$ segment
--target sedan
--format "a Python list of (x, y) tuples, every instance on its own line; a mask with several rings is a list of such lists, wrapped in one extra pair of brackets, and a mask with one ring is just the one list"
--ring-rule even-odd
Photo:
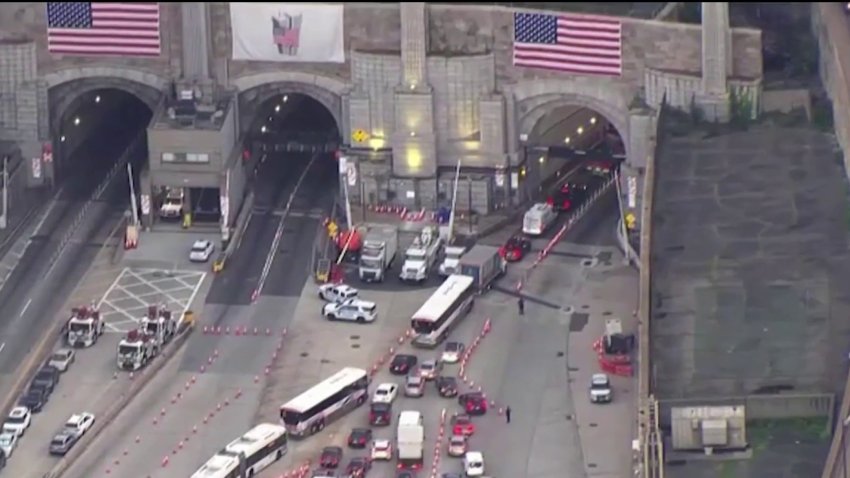
[(360, 449), (365, 448), (371, 442), (372, 438), (372, 430), (368, 428), (354, 428), (349, 435), (348, 440), (348, 446), (352, 448), (356, 448)]
[[(531, 251), (531, 242), (527, 237), (517, 235), (510, 238), (499, 250), (500, 256), (508, 262), (514, 262), (522, 260), (525, 254)], [(563, 205), (563, 199), (559, 202)], [(552, 200), (554, 206), (554, 199), (550, 198)]]
[(398, 392), (398, 388), (397, 384), (391, 383), (383, 383), (378, 385), (373, 394), (372, 403), (392, 403), (396, 399)]
[(13, 433), (19, 436), (22, 436), (30, 425), (32, 420), (32, 414), (28, 408), (24, 406), (17, 406), (12, 409), (3, 425), (2, 430), (3, 433)]
[(459, 362), (464, 354), (465, 348), (464, 344), (460, 342), (447, 342), (444, 350), (441, 356), (441, 360), (442, 362), (451, 364)]
[(409, 375), (406, 380), (405, 385), (404, 396), (412, 398), (421, 398), (424, 394), (425, 380), (422, 376), (418, 375)]
[(336, 469), (340, 464), (343, 455), (343, 451), (342, 447), (331, 446), (323, 448), (321, 453), (319, 462), (321, 467), (325, 468)]
[(190, 251), (189, 258), (191, 262), (207, 262), (211, 256), (214, 250), (214, 244), (208, 240), (198, 240), (194, 242)]
[(383, 440), (375, 440), (372, 445), (370, 456), (373, 461), (381, 460), (382, 461), (388, 461), (392, 460), (393, 453), (393, 449), (391, 444), (389, 440), (381, 439)]
[(371, 468), (371, 461), (364, 457), (356, 457), (352, 458), (346, 468), (346, 475), (350, 478), (361, 478), (365, 477)]
[(470, 436), (474, 434), (475, 430), (475, 425), (473, 424), (469, 415), (459, 414), (454, 414), (451, 419), (452, 434), (457, 435)]
[(444, 398), (450, 398), (458, 396), (458, 388), (457, 379), (454, 377), (445, 376), (441, 376), (436, 379), (435, 384), (437, 388), (439, 395)]
[(411, 355), (399, 354), (394, 357), (390, 364), (390, 372), (395, 375), (406, 375), (411, 369), (417, 365), (418, 361), (417, 356)]
[(82, 435), (88, 431), (91, 428), (95, 421), (95, 417), (93, 413), (84, 412), (82, 413), (72, 415), (65, 424), (64, 429), (69, 433), (78, 435)]
[(467, 439), (465, 435), (459, 434), (453, 434), (449, 439), (447, 448), (447, 452), (449, 456), (454, 457), (463, 457), (467, 450)]
[(7, 432), (0, 435), (0, 450), (2, 450), (6, 458), (9, 458), (12, 454), (18, 442), (19, 435), (13, 433)]
[(426, 360), (421, 363), (419, 367), (419, 374), (423, 379), (428, 380), (434, 380), (441, 371), (442, 369), (442, 364), (436, 360)]
[(359, 296), (359, 292), (356, 288), (343, 284), (324, 284), (319, 287), (318, 295), (322, 299), (329, 302), (342, 303)]
[(75, 350), (63, 348), (55, 352), (50, 358), (46, 364), (55, 368), (61, 372), (66, 372), (71, 364), (75, 361)]

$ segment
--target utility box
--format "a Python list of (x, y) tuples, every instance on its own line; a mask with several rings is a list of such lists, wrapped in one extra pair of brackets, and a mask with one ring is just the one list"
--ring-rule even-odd
[(746, 420), (745, 409), (744, 405), (732, 406), (671, 407), (671, 438), (673, 450), (682, 451), (702, 451), (708, 454), (718, 451), (729, 451), (746, 449), (748, 445), (746, 438)]

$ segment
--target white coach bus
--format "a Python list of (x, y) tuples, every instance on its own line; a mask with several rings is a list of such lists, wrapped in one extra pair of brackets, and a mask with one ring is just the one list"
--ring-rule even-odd
[(280, 417), (289, 434), (294, 437), (304, 437), (322, 430), (327, 424), (335, 418), (366, 402), (368, 395), (369, 376), (366, 370), (351, 367), (347, 367), (289, 401), (280, 408)]
[(270, 465), (284, 456), (287, 451), (287, 433), (285, 427), (275, 424), (264, 423), (258, 425), (239, 438), (231, 442), (221, 451), (208, 460), (191, 478), (246, 478), (254, 476)]
[(468, 314), (474, 303), (474, 279), (469, 276), (456, 274), (448, 277), (443, 283), (412, 317), (411, 326), (414, 332), (413, 345), (425, 348), (434, 348), (446, 339), (452, 328), (456, 326), (462, 318)]

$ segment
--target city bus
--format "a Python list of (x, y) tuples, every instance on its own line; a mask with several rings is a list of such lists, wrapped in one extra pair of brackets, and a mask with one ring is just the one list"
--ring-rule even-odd
[(225, 448), (208, 460), (191, 478), (245, 478), (254, 476), (270, 465), (284, 456), (287, 451), (287, 433), (285, 427), (275, 424), (264, 423), (258, 425), (237, 439), (228, 444)]
[(290, 436), (295, 437), (305, 437), (322, 430), (327, 424), (335, 418), (366, 402), (368, 397), (369, 376), (366, 370), (351, 367), (347, 367), (294, 398), (280, 407), (280, 417)]
[(466, 316), (473, 307), (475, 288), (473, 287), (474, 279), (469, 276), (455, 274), (448, 277), (443, 283), (412, 317), (411, 326), (414, 332), (413, 345), (425, 348), (434, 348), (446, 339), (452, 328), (456, 326), (462, 318)]

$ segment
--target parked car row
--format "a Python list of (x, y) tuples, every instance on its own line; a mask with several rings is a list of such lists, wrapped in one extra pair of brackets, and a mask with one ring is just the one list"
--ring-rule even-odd
[[(4, 466), (7, 459), (11, 456), (33, 421), (33, 415), (41, 412), (57, 387), (62, 373), (66, 372), (75, 361), (75, 351), (71, 349), (60, 349), (53, 353), (35, 375), (24, 393), (4, 421), (0, 435), (0, 448), (2, 455), (0, 462)], [(49, 453), (55, 455), (65, 455), (93, 425), (95, 421), (95, 415), (88, 412), (83, 412), (71, 416), (67, 421), (57, 432), (47, 446)]]

